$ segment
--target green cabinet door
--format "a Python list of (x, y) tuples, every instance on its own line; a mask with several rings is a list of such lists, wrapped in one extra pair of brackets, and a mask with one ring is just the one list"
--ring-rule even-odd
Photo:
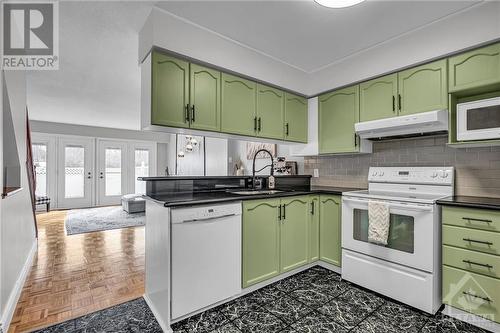
[(341, 266), (341, 197), (334, 195), (320, 195), (320, 259), (326, 262), (337, 266)]
[(280, 223), (278, 220), (278, 212), (280, 205), (280, 199), (275, 199), (271, 200), (257, 200), (247, 201), (243, 203), (242, 232), (242, 273), (243, 277), (242, 286), (244, 288), (278, 275), (280, 271)]
[(399, 115), (406, 115), (429, 111), (444, 109), (448, 109), (447, 73), (447, 61), (446, 59), (409, 69), (398, 73), (398, 88), (399, 92), (398, 99), (398, 103)]
[(342, 153), (359, 151), (357, 144), (357, 140), (354, 129), (354, 124), (359, 121), (359, 86), (357, 85), (322, 95), (319, 98), (319, 153)]
[(152, 57), (152, 100), (151, 121), (153, 125), (157, 125), (177, 127), (189, 127), (189, 120), (187, 116), (187, 106), (189, 102), (189, 63), (157, 52), (153, 52)]
[(309, 262), (313, 262), (319, 260), (319, 222), (320, 218), (319, 205), (319, 196), (310, 196), (310, 205), (309, 240), (309, 253), (308, 258)]
[(365, 82), (360, 84), (360, 121), (367, 121), (397, 116), (396, 98), (398, 91), (397, 83), (398, 85), (397, 74), (392, 74), (386, 76)]
[(191, 108), (190, 112), (191, 124), (191, 128), (202, 130), (215, 131), (220, 131), (220, 84), (221, 72), (194, 64), (190, 64), (190, 104)]
[(308, 260), (309, 244), (308, 232), (310, 223), (309, 222), (309, 196), (299, 196), (288, 199), (281, 199), (282, 208), (281, 231), (281, 259), (280, 272), (286, 272), (295, 269), (303, 265), (307, 264)]
[(261, 84), (257, 84), (257, 135), (260, 137), (274, 139), (283, 139), (284, 135), (284, 130), (283, 126), (284, 120), (284, 92), (280, 90), (266, 86)]
[(450, 57), (448, 61), (449, 67), (449, 92), (456, 92), (464, 90), (486, 88), (488, 91), (488, 86), (500, 86), (500, 43), (499, 43)]
[(305, 98), (288, 93), (285, 93), (285, 140), (290, 141), (294, 141), (298, 142), (307, 143), (308, 139), (308, 104)]
[(256, 121), (256, 83), (251, 81), (228, 74), (222, 72), (222, 95), (221, 118), (221, 131), (227, 133), (253, 136), (256, 135), (257, 124)]

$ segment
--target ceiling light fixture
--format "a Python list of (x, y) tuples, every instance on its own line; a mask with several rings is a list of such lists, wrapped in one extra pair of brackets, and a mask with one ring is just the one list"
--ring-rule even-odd
[(358, 4), (366, 0), (313, 0), (317, 3), (323, 6), (330, 8), (341, 8), (350, 7)]

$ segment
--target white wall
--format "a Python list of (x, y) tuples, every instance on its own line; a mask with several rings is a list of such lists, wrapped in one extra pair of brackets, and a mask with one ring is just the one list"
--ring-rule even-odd
[(205, 142), (206, 176), (224, 176), (228, 175), (227, 165), (228, 153), (228, 139), (223, 139), (217, 138), (205, 137)]
[(1, 278), (0, 304), (2, 323), (4, 324), (9, 321), (16, 304), (23, 282), (23, 274), (26, 274), (30, 264), (29, 260), (33, 254), (32, 250), (36, 248), (35, 228), (25, 164), (26, 159), (26, 80), (24, 71), (8, 71), (4, 73), (6, 81), (6, 87), (9, 95), (21, 168), (21, 182), (22, 190), (9, 197), (1, 200), (1, 216), (0, 220), (1, 234), (0, 254)]

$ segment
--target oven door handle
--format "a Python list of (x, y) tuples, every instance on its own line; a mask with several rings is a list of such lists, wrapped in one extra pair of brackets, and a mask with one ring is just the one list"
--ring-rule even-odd
[[(430, 206), (426, 206), (410, 205), (400, 204), (388, 203), (389, 207), (389, 209), (394, 208), (398, 208), (415, 211), (426, 212), (432, 212), (434, 207)], [(368, 204), (369, 200), (362, 200), (354, 199), (343, 197), (343, 201), (351, 202), (356, 203)]]

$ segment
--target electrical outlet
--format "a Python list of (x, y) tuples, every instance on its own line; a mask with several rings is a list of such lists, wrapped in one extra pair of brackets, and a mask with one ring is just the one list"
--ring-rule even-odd
[(318, 178), (319, 176), (319, 169), (313, 169), (313, 177)]

